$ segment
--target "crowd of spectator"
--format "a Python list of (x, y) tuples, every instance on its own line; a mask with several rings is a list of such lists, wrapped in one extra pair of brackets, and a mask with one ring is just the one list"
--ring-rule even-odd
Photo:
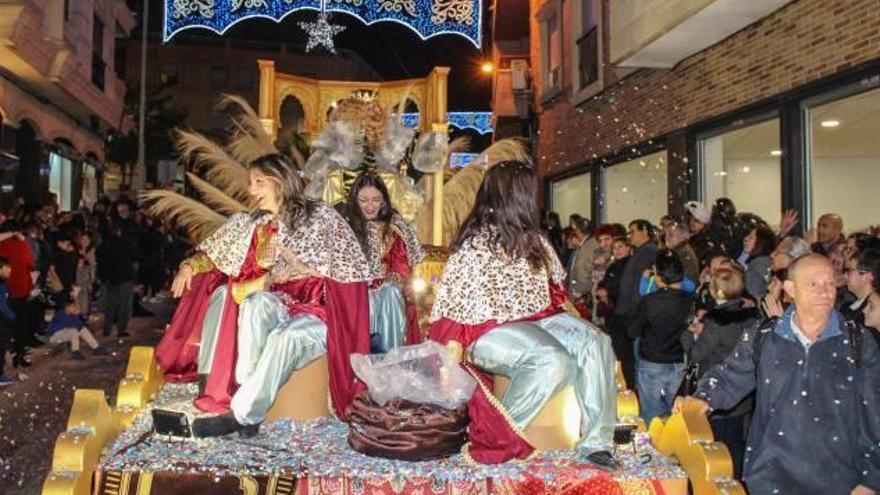
[[(594, 225), (581, 215), (572, 215), (564, 229), (556, 212), (545, 216), (546, 233), (568, 269), (568, 288), (577, 308), (610, 335), (627, 384), (638, 393), (641, 415), (646, 422), (671, 414), (679, 396), (698, 401), (707, 412), (716, 439), (726, 444), (733, 458), (736, 477), (743, 476), (752, 493), (786, 493), (798, 485), (815, 494), (818, 486), (832, 487), (828, 493), (875, 493), (879, 477), (877, 401), (880, 396), (877, 379), (880, 320), (880, 241), (875, 232), (847, 232), (839, 214), (823, 214), (815, 225), (800, 229), (797, 212), (784, 212), (775, 228), (757, 215), (737, 212), (733, 201), (722, 197), (711, 206), (695, 201), (686, 203), (682, 217), (661, 216), (657, 225), (640, 218), (627, 224)], [(836, 445), (834, 453), (804, 467), (803, 449), (826, 444)], [(840, 472), (822, 477), (823, 462), (833, 462)]]
[(105, 337), (126, 338), (130, 316), (150, 316), (140, 301), (151, 303), (167, 296), (164, 288), (177, 265), (186, 255), (189, 245), (174, 229), (138, 211), (135, 202), (124, 195), (114, 202), (104, 196), (90, 208), (83, 207), (71, 212), (61, 212), (55, 197), (40, 205), (28, 205), (22, 198), (0, 209), (0, 385), (10, 384), (23, 375), (16, 370), (30, 366), (33, 349), (48, 346), (48, 354), (57, 356), (67, 351), (74, 360), (86, 359), (81, 343), (91, 349), (91, 354), (100, 356), (106, 352), (89, 328), (98, 328)]

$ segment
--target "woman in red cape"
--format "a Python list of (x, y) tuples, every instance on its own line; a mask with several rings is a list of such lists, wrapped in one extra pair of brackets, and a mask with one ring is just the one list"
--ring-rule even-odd
[[(465, 453), (479, 463), (497, 463), (529, 457), (535, 450), (523, 434), (524, 429), (552, 396), (570, 384), (575, 388), (582, 415), (579, 447), (587, 459), (602, 469), (615, 470), (617, 465), (610, 453), (616, 419), (615, 361), (609, 338), (586, 321), (563, 311), (562, 306), (569, 300), (564, 285), (565, 273), (551, 245), (542, 234), (537, 207), (537, 178), (530, 162), (506, 161), (489, 168), (479, 190), (474, 207), (451, 246), (451, 253), (440, 282), (432, 312), (430, 338), (445, 344), (461, 355), (464, 368), (477, 379), (478, 386), (468, 405), (471, 420)], [(500, 402), (492, 395), (490, 375), (502, 375), (510, 378), (510, 384)]]
[(416, 305), (408, 283), (414, 267), (424, 259), (425, 255), (416, 232), (394, 209), (386, 186), (379, 176), (371, 172), (364, 172), (356, 178), (350, 190), (345, 210), (345, 215), (366, 257), (371, 279), (370, 290), (370, 329), (373, 352), (385, 352), (405, 344), (410, 345), (419, 344), (421, 338)]
[[(258, 292), (245, 299), (241, 306), (238, 337), (238, 358), (235, 368), (236, 380), (240, 385), (232, 398), (228, 414), (196, 419), (193, 423), (193, 434), (199, 437), (219, 436), (237, 432), (245, 436), (255, 434), (280, 390), (293, 372), (326, 355), (328, 359), (331, 404), (337, 417), (344, 419), (355, 394), (363, 389), (350, 366), (349, 355), (369, 353), (369, 328), (368, 273), (366, 260), (349, 225), (333, 208), (321, 203), (312, 203), (309, 214), (290, 224), (291, 235), (285, 237), (279, 248), (280, 258), (268, 290)], [(301, 400), (326, 400), (326, 397), (305, 397)]]
[(247, 295), (263, 288), (271, 269), (275, 266), (277, 255), (276, 247), (288, 233), (285, 222), (298, 215), (303, 215), (309, 204), (304, 199), (302, 180), (288, 163), (276, 155), (266, 155), (249, 165), (249, 191), (260, 209), (256, 213), (236, 213), (198, 246), (196, 254), (183, 262), (171, 288), (175, 297), (182, 296), (168, 329), (156, 349), (156, 357), (168, 380), (182, 382), (200, 380), (200, 392), (196, 406), (207, 412), (222, 412), (227, 410), (236, 386), (234, 379), (239, 305)]

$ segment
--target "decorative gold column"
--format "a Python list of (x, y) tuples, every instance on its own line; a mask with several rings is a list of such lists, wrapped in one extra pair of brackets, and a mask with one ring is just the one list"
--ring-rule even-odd
[(274, 103), (275, 99), (275, 64), (273, 60), (264, 60), (260, 59), (258, 63), (260, 73), (259, 102), (259, 115), (261, 123), (266, 132), (272, 137), (276, 137), (276, 124)]
[[(428, 79), (425, 110), (422, 116), (422, 131), (430, 130), (445, 135), (449, 132), (446, 116), (447, 112), (447, 95), (449, 67), (437, 67), (429, 74)], [(434, 174), (432, 181), (433, 210), (432, 215), (432, 244), (436, 246), (446, 245), (443, 236), (443, 200), (444, 170), (442, 169)]]

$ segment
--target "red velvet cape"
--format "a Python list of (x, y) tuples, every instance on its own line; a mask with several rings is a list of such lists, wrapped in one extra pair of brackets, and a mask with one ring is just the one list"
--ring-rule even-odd
[(190, 290), (186, 291), (181, 298), (169, 325), (155, 350), (156, 359), (163, 370), (167, 381), (174, 382), (189, 382), (197, 380), (197, 364), (202, 325), (210, 297), (215, 290), (226, 282), (227, 277), (216, 269), (193, 277)]
[[(355, 395), (365, 389), (364, 383), (358, 381), (350, 363), (350, 357), (352, 353), (366, 354), (370, 353), (369, 324), (370, 326), (368, 286), (366, 282), (341, 283), (328, 278), (309, 277), (272, 286), (272, 291), (284, 294), (284, 298), (288, 312), (291, 316), (305, 313), (314, 315), (323, 321), (327, 327), (327, 349), (330, 392), (333, 409), (338, 418), (343, 420), (347, 419), (346, 410), (352, 403)], [(311, 398), (307, 400), (325, 400), (322, 398)]]
[[(409, 279), (412, 274), (413, 269), (410, 265), (406, 245), (402, 238), (397, 234), (391, 247), (386, 254), (383, 260), (387, 273), (396, 275), (403, 279)], [(415, 345), (421, 342), (421, 331), (419, 325), (417, 309), (413, 295), (408, 286), (403, 288), (403, 292), (407, 325), (406, 345)]]
[[(468, 413), (470, 417), (468, 432), (469, 441), (465, 453), (477, 462), (487, 464), (498, 464), (513, 459), (527, 459), (535, 450), (522, 433), (509, 419), (507, 413), (492, 393), (493, 382), (490, 374), (481, 371), (464, 360), (462, 367), (477, 380), (478, 385), (468, 404)], [(495, 328), (514, 321), (535, 321), (561, 312), (561, 307), (568, 297), (567, 290), (560, 284), (550, 284), (551, 303), (543, 310), (533, 315), (509, 322), (498, 322), (493, 320), (471, 325), (457, 322), (447, 318), (440, 318), (431, 325), (428, 337), (444, 345), (456, 341), (464, 351), (479, 338)]]

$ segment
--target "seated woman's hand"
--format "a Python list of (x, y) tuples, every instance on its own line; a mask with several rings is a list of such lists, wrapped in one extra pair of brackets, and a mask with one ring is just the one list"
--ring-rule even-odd
[(182, 296), (184, 292), (191, 289), (191, 285), (194, 274), (193, 268), (187, 264), (182, 264), (172, 283), (171, 291), (174, 298), (178, 298)]
[(297, 255), (292, 250), (285, 246), (279, 246), (280, 255), (285, 260), (292, 271), (292, 274), (307, 274), (311, 276), (322, 276), (319, 272), (301, 261)]

